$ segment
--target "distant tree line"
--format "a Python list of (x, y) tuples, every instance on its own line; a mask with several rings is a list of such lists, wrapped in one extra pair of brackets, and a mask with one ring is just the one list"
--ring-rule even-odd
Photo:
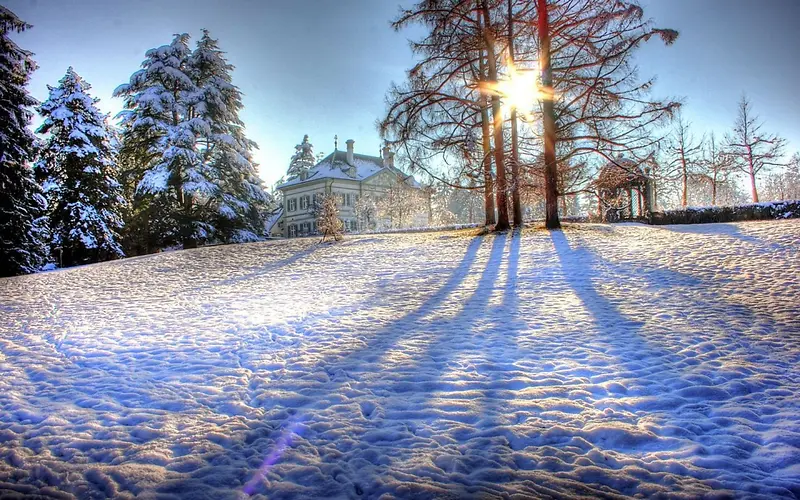
[[(97, 107), (98, 100), (90, 94), (91, 87), (71, 66), (56, 86), (49, 86), (49, 99), (39, 104), (25, 88), (37, 66), (31, 53), (17, 46), (9, 35), (32, 28), (7, 8), (0, 7), (0, 129), (0, 277), (31, 273), (48, 265), (69, 266), (158, 251), (173, 244), (189, 248), (208, 243), (253, 241), (264, 237), (265, 221), (275, 202), (265, 190), (252, 157), (256, 144), (247, 138), (238, 114), (242, 107), (241, 93), (231, 80), (232, 66), (209, 33), (205, 30), (193, 49), (189, 48), (189, 35), (177, 34), (170, 44), (148, 50), (141, 68), (114, 92), (126, 101), (117, 129)], [(28, 128), (35, 109), (44, 119), (35, 136)]]

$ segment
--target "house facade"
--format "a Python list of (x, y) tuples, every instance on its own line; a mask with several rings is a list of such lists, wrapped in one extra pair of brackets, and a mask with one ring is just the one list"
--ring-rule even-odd
[[(354, 153), (354, 140), (347, 140), (347, 151), (335, 151), (318, 162), (314, 167), (276, 187), (283, 196), (283, 211), (279, 221), (274, 225), (271, 235), (292, 238), (317, 234), (317, 207), (325, 194), (333, 194), (337, 199), (339, 214), (345, 232), (373, 229), (381, 226), (381, 221), (374, 218), (370, 221), (357, 213), (357, 205), (362, 198), (367, 196), (376, 201), (382, 200), (400, 185), (406, 188), (421, 190), (421, 185), (411, 176), (406, 174), (394, 166), (394, 156), (386, 146), (381, 157), (358, 154)], [(414, 220), (416, 225), (426, 225), (428, 220)]]

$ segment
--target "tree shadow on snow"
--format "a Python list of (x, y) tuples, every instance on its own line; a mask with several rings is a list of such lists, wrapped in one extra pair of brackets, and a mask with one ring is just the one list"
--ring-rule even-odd
[[(722, 407), (735, 398), (764, 390), (777, 383), (777, 378), (769, 374), (767, 382), (747, 368), (748, 362), (760, 363), (768, 354), (752, 327), (759, 324), (762, 331), (774, 327), (774, 322), (755, 313), (745, 306), (730, 303), (718, 295), (710, 285), (697, 278), (670, 270), (643, 265), (637, 271), (653, 289), (664, 288), (664, 281), (678, 288), (669, 293), (661, 289), (663, 304), (656, 302), (659, 311), (637, 310), (637, 319), (626, 316), (620, 309), (621, 302), (609, 299), (599, 292), (594, 280), (613, 286), (615, 281), (633, 279), (630, 269), (603, 260), (583, 246), (571, 246), (562, 231), (552, 231), (551, 238), (563, 271), (563, 277), (590, 315), (600, 341), (607, 346), (606, 354), (613, 356), (618, 366), (609, 368), (610, 377), (597, 376), (593, 380), (604, 383), (609, 393), (602, 404), (609, 408), (634, 413), (639, 418), (647, 416), (658, 436), (640, 436), (630, 440), (607, 441), (598, 433), (599, 441), (590, 439), (596, 446), (646, 451), (686, 446), (686, 439), (696, 444), (699, 461), (706, 454), (728, 455), (734, 461), (748, 457), (754, 448), (732, 446), (718, 438), (720, 432), (738, 433), (707, 421), (703, 426), (695, 424), (699, 419), (710, 419), (716, 409)], [(653, 320), (654, 314), (666, 314), (665, 322), (685, 314), (686, 320), (666, 327)], [(743, 471), (751, 467), (743, 460), (738, 466)], [(736, 438), (744, 444), (749, 437), (746, 433)], [(725, 362), (729, 359), (734, 363), (729, 367)], [(642, 328), (649, 322), (647, 332)]]
[(758, 237), (743, 232), (740, 226), (734, 223), (709, 223), (707, 224), (695, 224), (656, 226), (655, 227), (677, 233), (688, 234), (694, 234), (706, 236), (727, 236), (753, 245), (757, 247), (765, 247), (774, 250), (784, 250), (781, 246), (774, 243), (769, 243)]
[[(425, 329), (429, 323), (429, 316), (437, 311), (460, 286), (469, 275), (483, 241), (483, 237), (475, 237), (469, 243), (463, 256), (437, 290), (429, 296), (414, 310), (370, 333), (359, 346), (342, 354), (329, 354), (323, 359), (301, 370), (311, 378), (304, 380), (275, 381), (265, 393), (282, 394), (288, 391), (296, 391), (297, 395), (292, 402), (265, 403), (267, 412), (263, 423), (242, 434), (242, 443), (228, 448), (228, 452), (242, 460), (242, 448), (249, 448), (247, 462), (251, 467), (247, 494), (266, 493), (273, 497), (281, 497), (281, 490), (273, 488), (272, 484), (288, 485), (292, 482), (283, 475), (285, 469), (264, 467), (280, 448), (282, 464), (300, 464), (309, 456), (316, 457), (314, 466), (323, 474), (316, 481), (309, 476), (304, 482), (315, 483), (311, 489), (299, 489), (287, 495), (319, 496), (325, 494), (353, 495), (370, 494), (365, 482), (374, 479), (374, 475), (353, 471), (357, 464), (375, 460), (373, 448), (380, 445), (388, 434), (404, 433), (410, 437), (413, 429), (382, 429), (382, 408), (373, 403), (389, 396), (404, 397), (417, 390), (426, 388), (425, 383), (420, 386), (415, 382), (397, 383), (386, 388), (371, 386), (370, 379), (374, 376), (385, 377), (387, 372), (402, 376), (402, 371), (385, 366), (384, 355)], [(196, 489), (208, 487), (204, 469), (188, 477), (161, 485), (157, 490), (164, 493), (179, 491), (184, 487)], [(367, 391), (374, 396), (360, 403), (356, 413), (340, 414), (343, 409), (335, 408), (343, 396), (353, 392)], [(322, 430), (331, 424), (348, 425), (342, 419), (352, 420), (347, 437)], [(349, 452), (322, 456), (323, 451), (344, 446)], [(287, 428), (295, 438), (291, 446), (287, 446)], [(309, 249), (290, 258), (296, 260), (313, 250)], [(319, 384), (321, 375), (328, 380)], [(398, 445), (393, 441), (390, 446)]]

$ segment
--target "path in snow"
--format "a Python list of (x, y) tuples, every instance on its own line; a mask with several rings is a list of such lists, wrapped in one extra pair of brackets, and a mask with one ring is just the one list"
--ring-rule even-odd
[(563, 233), (528, 230), (521, 236), (474, 237), (462, 232), (351, 237), (341, 244), (318, 246), (313, 239), (207, 248), (132, 259), (0, 281), (0, 497), (35, 493), (48, 498), (162, 497), (217, 498), (270, 497), (411, 498), (620, 496), (624, 495), (792, 497), (800, 494), (800, 220), (695, 226), (571, 225)]

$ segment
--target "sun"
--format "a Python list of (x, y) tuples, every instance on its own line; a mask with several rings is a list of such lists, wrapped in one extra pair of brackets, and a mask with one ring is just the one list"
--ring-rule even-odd
[(484, 83), (480, 85), (481, 91), (489, 95), (498, 95), (501, 99), (504, 114), (509, 116), (511, 109), (516, 109), (523, 119), (532, 118), (533, 112), (538, 102), (546, 97), (539, 84), (539, 73), (537, 69), (519, 70), (511, 60), (507, 60), (507, 74), (497, 82)]

